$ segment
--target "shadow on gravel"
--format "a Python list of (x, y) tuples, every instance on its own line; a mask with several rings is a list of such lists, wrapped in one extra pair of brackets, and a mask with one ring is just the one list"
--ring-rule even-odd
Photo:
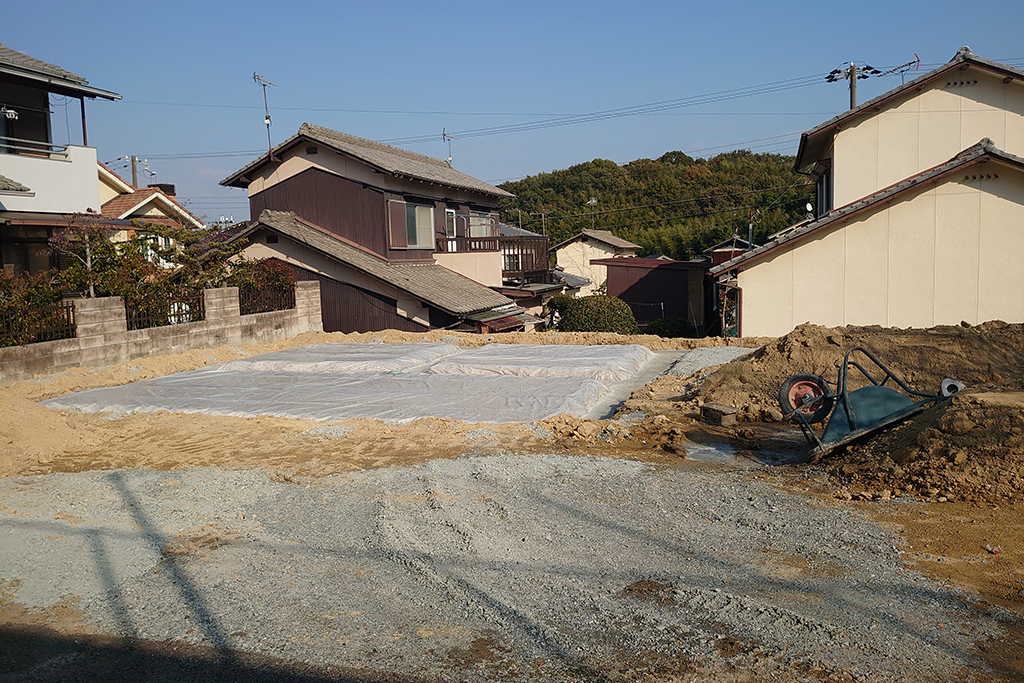
[(191, 683), (432, 683), (433, 679), (417, 678), (391, 672), (379, 672), (347, 668), (317, 668), (299, 663), (235, 651), (228, 661), (221, 649), (141, 640), (86, 636), (64, 636), (48, 629), (16, 629), (0, 626), (0, 683), (76, 683), (96, 681), (110, 682)]

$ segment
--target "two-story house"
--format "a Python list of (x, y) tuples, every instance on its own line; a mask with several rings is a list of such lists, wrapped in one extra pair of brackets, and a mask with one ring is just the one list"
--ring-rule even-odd
[(490, 331), (521, 329), (541, 321), (494, 289), (503, 288), (503, 255), (499, 243), (497, 204), (512, 194), (454, 170), (448, 162), (304, 122), (297, 133), (223, 181), (222, 185), (247, 189), (253, 220), (234, 229), (234, 238), (250, 241), (243, 254), (251, 258), (276, 258), (288, 264), (299, 279), (320, 281), (324, 331), (373, 331), (391, 328), (412, 331), (445, 328)]
[[(36, 273), (49, 269), (52, 263), (48, 241), (55, 231), (67, 227), (72, 214), (90, 211), (100, 214), (102, 206), (96, 150), (88, 145), (88, 131), (86, 123), (86, 100), (94, 99), (118, 100), (121, 95), (90, 86), (87, 80), (61, 68), (0, 45), (0, 262), (10, 274)], [(56, 144), (51, 126), (51, 95), (79, 100), (82, 145)], [(131, 227), (127, 222), (110, 219), (111, 226)], [(76, 109), (69, 103), (69, 111)]]
[(963, 47), (949, 63), (811, 129), (802, 136), (795, 166), (818, 184), (815, 218), (777, 235), (767, 243), (710, 269), (730, 295), (729, 312), (742, 335), (783, 335), (805, 321), (823, 325), (878, 325), (894, 327), (925, 327), (1000, 319), (1010, 322), (1024, 321), (1024, 142), (1024, 72), (974, 55)]
[(607, 266), (603, 263), (603, 259), (633, 257), (640, 247), (605, 230), (583, 229), (580, 233), (552, 247), (555, 254), (557, 267), (563, 271), (579, 278), (584, 278), (590, 282), (581, 287), (579, 294), (584, 296), (593, 294), (607, 285)]

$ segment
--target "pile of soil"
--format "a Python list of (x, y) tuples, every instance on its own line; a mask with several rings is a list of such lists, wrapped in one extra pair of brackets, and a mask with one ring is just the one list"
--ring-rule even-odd
[(845, 485), (840, 491), (842, 498), (885, 498), (903, 493), (913, 494), (942, 502), (958, 500), (975, 503), (1003, 504), (1019, 499), (1024, 492), (1024, 392), (996, 392), (980, 391), (959, 394), (951, 400), (932, 407), (899, 426), (832, 454), (823, 461), (827, 469)]
[[(1024, 325), (992, 321), (976, 326), (966, 325), (904, 330), (876, 327), (844, 327), (828, 328), (809, 324), (801, 325), (788, 334), (767, 344), (748, 359), (728, 364), (709, 377), (688, 398), (698, 404), (713, 401), (739, 408), (739, 419), (751, 421), (782, 419), (777, 399), (780, 385), (791, 375), (805, 373), (819, 374), (835, 388), (838, 377), (838, 367), (848, 349), (858, 346), (868, 349), (913, 389), (937, 393), (943, 378), (956, 378), (968, 385), (994, 385), (997, 391), (1024, 390), (1024, 374), (1019, 369), (1024, 353)], [(850, 389), (864, 383), (858, 383), (855, 371), (850, 377)]]

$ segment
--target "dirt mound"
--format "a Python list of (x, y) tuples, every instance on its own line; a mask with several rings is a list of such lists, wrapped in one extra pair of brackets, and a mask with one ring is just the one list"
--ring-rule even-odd
[(912, 388), (922, 391), (938, 392), (941, 380), (948, 377), (959, 379), (968, 385), (993, 384), (1001, 391), (1024, 389), (1024, 373), (1020, 373), (1020, 362), (1024, 355), (1024, 325), (993, 321), (976, 326), (944, 327), (905, 330), (876, 327), (845, 327), (829, 328), (808, 324), (799, 326), (792, 332), (764, 346), (749, 359), (728, 364), (706, 380), (696, 393), (697, 402), (715, 401), (740, 408), (740, 420), (775, 420), (781, 417), (777, 400), (779, 387), (788, 376), (800, 373), (811, 373), (823, 376), (834, 388), (838, 377), (838, 366), (847, 350), (856, 346), (864, 347), (874, 354)]
[(1024, 392), (993, 393), (979, 392), (956, 395), (952, 400), (928, 409), (904, 424), (829, 456), (823, 461), (826, 468), (844, 484), (843, 497), (884, 498), (900, 493), (909, 493), (932, 499), (961, 500), (969, 502), (1004, 503), (1017, 499), (1024, 493)]

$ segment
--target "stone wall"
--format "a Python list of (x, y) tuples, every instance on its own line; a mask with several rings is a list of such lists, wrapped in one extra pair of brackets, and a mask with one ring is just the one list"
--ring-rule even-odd
[(261, 343), (289, 338), (304, 332), (322, 330), (319, 282), (296, 282), (296, 309), (240, 316), (237, 287), (204, 290), (206, 319), (202, 321), (127, 331), (125, 307), (120, 297), (75, 300), (77, 338), (12, 347), (0, 348), (0, 379), (9, 380), (81, 366), (96, 366), (113, 364), (140, 357), (230, 344)]

